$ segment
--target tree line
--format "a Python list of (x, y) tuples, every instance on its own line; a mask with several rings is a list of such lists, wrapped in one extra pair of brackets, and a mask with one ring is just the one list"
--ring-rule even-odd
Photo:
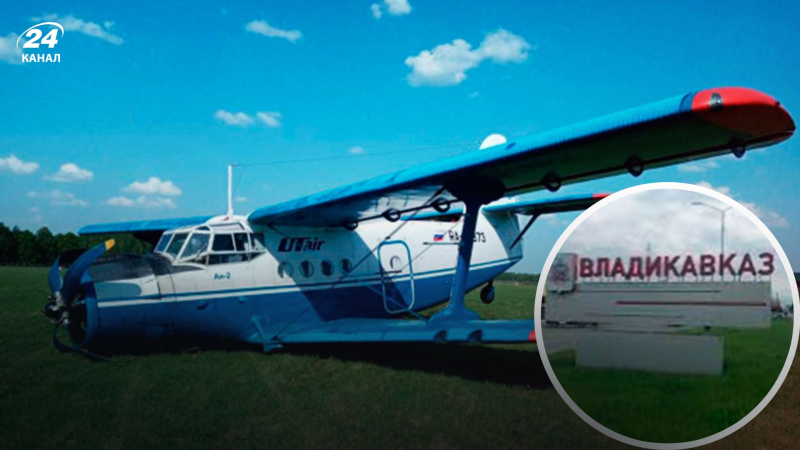
[(531, 274), (521, 273), (507, 272), (499, 275), (494, 279), (501, 281), (511, 282), (523, 284), (538, 284), (540, 274)]
[(50, 266), (62, 252), (78, 248), (89, 248), (112, 237), (115, 241), (115, 246), (109, 251), (115, 253), (126, 253), (143, 254), (151, 251), (151, 246), (129, 235), (124, 234), (111, 236), (98, 235), (94, 236), (79, 236), (71, 232), (54, 234), (46, 227), (41, 227), (34, 233), (28, 230), (22, 230), (17, 227), (9, 228), (0, 221), (0, 265), (33, 266)]

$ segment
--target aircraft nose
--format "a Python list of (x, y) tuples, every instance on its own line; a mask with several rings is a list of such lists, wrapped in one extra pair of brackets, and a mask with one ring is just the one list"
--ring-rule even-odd
[(87, 271), (94, 261), (101, 256), (114, 245), (114, 240), (108, 240), (80, 254), (70, 266), (62, 280), (60, 273), (60, 266), (63, 254), (52, 265), (48, 274), (48, 280), (52, 293), (50, 300), (43, 308), (44, 315), (50, 319), (55, 326), (54, 335), (54, 344), (60, 349), (67, 347), (59, 342), (55, 336), (55, 332), (59, 326), (64, 326), (69, 333), (73, 342), (79, 346), (86, 340), (86, 335), (90, 313), (89, 307), (92, 302), (93, 285)]

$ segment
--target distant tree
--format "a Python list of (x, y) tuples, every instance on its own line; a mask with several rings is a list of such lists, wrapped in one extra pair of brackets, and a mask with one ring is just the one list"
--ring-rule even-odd
[(20, 265), (27, 266), (36, 265), (38, 258), (36, 253), (37, 249), (37, 245), (36, 236), (28, 230), (21, 231), (17, 226), (12, 230), (18, 251), (18, 264)]
[(153, 250), (150, 245), (135, 238), (129, 234), (119, 234), (115, 235), (106, 235), (84, 236), (80, 237), (82, 247), (89, 248), (99, 244), (109, 239), (114, 239), (115, 244), (110, 253), (129, 254), (144, 254), (149, 253)]
[(539, 274), (532, 274), (518, 273), (508, 272), (500, 275), (496, 278), (497, 280), (528, 284), (537, 284), (539, 279)]
[(35, 234), (36, 241), (35, 246), (36, 261), (35, 262), (36, 265), (51, 265), (59, 253), (56, 240), (51, 231), (46, 227), (41, 227)]
[(71, 232), (61, 234), (57, 234), (55, 237), (56, 241), (56, 245), (60, 254), (66, 251), (81, 248), (81, 241), (80, 237)]
[(0, 221), (0, 265), (18, 264), (18, 260), (17, 247), (14, 235), (10, 229)]
[(26, 230), (21, 230), (17, 227), (10, 229), (0, 221), (0, 265), (47, 266), (51, 265), (60, 254), (69, 250), (92, 247), (109, 239), (115, 239), (115, 244), (110, 253), (146, 254), (152, 252), (152, 245), (138, 239), (129, 234), (90, 236), (79, 236), (71, 232), (54, 234), (46, 227), (41, 227), (35, 234)]

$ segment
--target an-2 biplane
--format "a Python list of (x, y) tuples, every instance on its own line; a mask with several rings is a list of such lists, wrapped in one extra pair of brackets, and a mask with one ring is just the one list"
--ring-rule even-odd
[[(774, 98), (753, 89), (722, 88), (699, 91), (563, 128), (431, 163), (256, 210), (246, 217), (227, 215), (91, 225), (80, 229), (82, 235), (129, 233), (156, 246), (150, 255), (102, 255), (114, 244), (111, 240), (80, 254), (61, 279), (57, 259), (48, 276), (53, 295), (44, 313), (68, 332), (71, 344), (65, 345), (54, 336), (56, 347), (86, 352), (98, 345), (175, 338), (188, 341), (235, 340), (260, 344), (265, 351), (296, 343), (359, 342), (529, 342), (535, 339), (533, 320), (482, 320), (464, 305), (465, 293), (484, 284), (480, 298), (489, 303), (494, 297), (491, 281), (523, 258), (520, 239), (537, 215), (586, 208), (601, 198), (593, 195), (538, 201), (496, 202), (502, 198), (543, 189), (555, 192), (563, 185), (625, 173), (638, 176), (643, 170), (732, 153), (740, 158), (746, 150), (772, 145), (790, 137), (796, 128), (790, 115)], [(447, 306), (427, 319), (418, 312), (449, 301)], [(518, 214), (533, 217), (521, 230)]]

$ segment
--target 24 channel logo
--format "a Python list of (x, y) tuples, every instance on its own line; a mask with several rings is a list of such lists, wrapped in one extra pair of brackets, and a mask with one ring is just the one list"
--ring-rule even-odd
[[(53, 50), (59, 40), (58, 31), (60, 31), (62, 39), (64, 35), (64, 28), (59, 24), (55, 22), (44, 22), (33, 26), (23, 32), (17, 40), (16, 47), (20, 49), (20, 41), (23, 37), (28, 39), (23, 43), (22, 49), (39, 49), (46, 46)], [(22, 53), (22, 63), (35, 62), (60, 62), (60, 54), (44, 53)], [(48, 33), (44, 34), (45, 30)]]

